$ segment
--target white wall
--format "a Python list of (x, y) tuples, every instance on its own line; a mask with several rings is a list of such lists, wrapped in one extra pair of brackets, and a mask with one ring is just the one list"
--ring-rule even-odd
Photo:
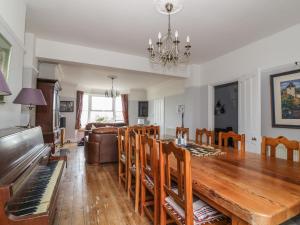
[(137, 124), (138, 114), (138, 102), (141, 101), (146, 101), (147, 97), (147, 95), (146, 90), (133, 89), (129, 91), (128, 102), (129, 123), (130, 125), (134, 125)]
[(23, 0), (0, 0), (0, 16), (7, 24), (11, 30), (18, 40), (19, 42), (24, 43), (25, 24), (26, 6)]
[(150, 63), (148, 57), (143, 57), (137, 56), (116, 52), (82, 46), (48, 40), (42, 39), (37, 39), (36, 53), (37, 57), (44, 59), (70, 62), (81, 63), (92, 65), (104, 66), (105, 67), (123, 69), (137, 71), (148, 72), (149, 75), (154, 74), (158, 74), (174, 76), (181, 77), (189, 77), (189, 69), (190, 65), (180, 65), (176, 67), (167, 68), (160, 65), (154, 65)]
[[(240, 76), (251, 74), (260, 69), (264, 71), (262, 75), (262, 122), (261, 126), (262, 130), (262, 135), (273, 136), (283, 135), (292, 139), (300, 139), (299, 130), (293, 129), (271, 128), (271, 108), (269, 86), (269, 75), (281, 68), (280, 65), (290, 65), (287, 67), (292, 67), (293, 62), (300, 60), (300, 46), (299, 42), (300, 38), (300, 24), (299, 24), (288, 29), (248, 45), (216, 59), (208, 62), (200, 66), (198, 72), (194, 73), (190, 79), (199, 79), (200, 85), (212, 85), (236, 81)], [(286, 68), (282, 70), (290, 70)]]
[(26, 8), (23, 0), (0, 0), (0, 32), (12, 45), (12, 49), (10, 63), (9, 68), (8, 85), (12, 93), (12, 95), (4, 98), (7, 103), (0, 105), (0, 128), (10, 127), (20, 125), (21, 111), (21, 106), (12, 103), (16, 96), (19, 92), (22, 87), (23, 56), (24, 52), (24, 41), (25, 19)]
[(63, 82), (59, 83), (61, 84), (62, 90), (60, 94), (60, 100), (63, 101), (74, 101), (74, 112), (62, 112), (61, 115), (62, 116), (66, 117), (66, 134), (65, 139), (66, 141), (69, 140), (73, 142), (77, 142), (76, 141), (75, 124), (76, 120), (76, 94), (77, 90), (78, 90), (76, 85), (68, 84)]

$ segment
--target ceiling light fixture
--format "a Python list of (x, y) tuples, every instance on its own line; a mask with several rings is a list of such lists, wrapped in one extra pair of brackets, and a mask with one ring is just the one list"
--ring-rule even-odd
[(171, 14), (174, 14), (178, 12), (183, 8), (182, 1), (178, 0), (156, 0), (156, 7), (159, 13), (168, 15), (168, 31), (166, 35), (162, 36), (161, 32), (158, 33), (158, 40), (156, 43), (156, 49), (154, 46), (151, 37), (149, 40), (149, 45), (148, 49), (150, 61), (154, 63), (159, 63), (165, 66), (171, 64), (177, 65), (179, 63), (187, 63), (191, 54), (190, 51), (191, 46), (190, 42), (190, 38), (191, 37), (187, 36), (186, 41), (185, 50), (183, 54), (180, 51), (179, 44), (180, 44), (178, 31), (176, 30), (173, 38), (171, 27), (171, 22), (170, 20)]
[(117, 79), (117, 76), (108, 76), (108, 79), (109, 77), (112, 81), (112, 88), (110, 90), (106, 90), (105, 93), (105, 97), (107, 97), (114, 98), (119, 96), (120, 95), (119, 90), (118, 92), (115, 88), (114, 90), (114, 80)]

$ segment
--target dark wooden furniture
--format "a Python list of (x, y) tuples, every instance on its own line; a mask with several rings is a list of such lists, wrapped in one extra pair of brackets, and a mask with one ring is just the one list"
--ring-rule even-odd
[(181, 134), (182, 136), (187, 135), (187, 141), (189, 141), (189, 128), (177, 127), (176, 128), (176, 136), (178, 139), (178, 135)]
[(214, 131), (208, 131), (208, 130), (204, 128), (205, 129), (198, 129), (197, 127), (196, 131), (195, 140), (196, 144), (198, 144), (202, 145), (203, 143), (203, 136), (207, 137), (206, 138), (206, 140), (205, 144), (208, 145), (214, 145), (214, 141), (215, 139), (214, 135)]
[(47, 106), (36, 106), (36, 126), (41, 126), (45, 143), (51, 143), (53, 147), (52, 150), (54, 154), (55, 151), (55, 147), (60, 141), (60, 134), (59, 123), (60, 119), (59, 112), (60, 103), (59, 98), (59, 92), (61, 88), (57, 80), (43, 79), (37, 78), (37, 88), (42, 90), (44, 96), (47, 103)]
[[(289, 140), (286, 138), (282, 136), (276, 137), (278, 138), (267, 137), (263, 136), (265, 137), (262, 137), (261, 150), (261, 152), (264, 157), (268, 157), (268, 156), (272, 158), (276, 158), (277, 153), (276, 155), (278, 145), (283, 144), (287, 151), (287, 160), (292, 162), (293, 160), (294, 162), (294, 151), (298, 151), (298, 154), (300, 154), (300, 143), (299, 141)], [(268, 150), (270, 150), (270, 152), (268, 155)]]
[[(193, 192), (204, 201), (232, 219), (232, 225), (258, 224), (261, 225), (277, 225), (282, 223), (299, 214), (300, 214), (300, 163), (281, 159), (271, 158), (267, 158), (255, 153), (245, 152), (228, 148), (222, 147), (221, 150), (227, 154), (216, 157), (201, 157), (191, 156), (192, 174), (192, 184)], [(176, 169), (176, 161), (173, 159), (171, 168)], [(214, 147), (219, 148), (219, 146)]]
[(158, 163), (159, 149), (159, 144), (156, 139), (150, 138), (146, 135), (140, 135), (140, 148), (141, 170), (141, 213), (142, 215), (146, 214), (147, 216), (153, 223), (155, 225), (159, 224), (159, 218), (160, 206), (159, 197), (160, 199), (159, 192), (160, 185), (159, 182), (159, 167)]
[(219, 142), (219, 146), (229, 147), (228, 140), (232, 141), (234, 150), (239, 148), (239, 142), (240, 144), (240, 149), (241, 151), (245, 151), (245, 134), (238, 134), (232, 131), (225, 133), (221, 132), (220, 131), (218, 140)]
[(50, 146), (44, 144), (43, 139), (42, 132), (40, 127), (29, 129), (8, 129), (0, 131), (0, 224), (7, 225), (45, 225), (52, 224), (56, 210), (56, 203), (61, 179), (65, 162), (65, 157), (63, 158), (50, 156)]

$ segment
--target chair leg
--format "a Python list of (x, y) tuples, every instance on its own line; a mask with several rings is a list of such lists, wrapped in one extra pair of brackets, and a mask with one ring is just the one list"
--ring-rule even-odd
[(139, 176), (137, 176), (135, 182), (135, 211), (137, 214), (139, 209), (140, 195), (140, 181)]
[(145, 198), (146, 192), (145, 188), (143, 184), (141, 184), (141, 205), (140, 203), (141, 211), (141, 215), (144, 216), (144, 210)]
[(119, 181), (119, 186), (121, 183), (121, 163), (119, 159), (118, 167), (118, 171)]
[(154, 225), (158, 225), (159, 223), (159, 213), (160, 207), (158, 194), (160, 193), (156, 192), (154, 196)]
[(166, 225), (166, 212), (164, 207), (163, 206), (159, 207), (161, 208), (160, 213), (160, 225)]
[(130, 168), (128, 172), (127, 187), (127, 191), (128, 197), (130, 197), (130, 193), (132, 184), (132, 175), (130, 170)]

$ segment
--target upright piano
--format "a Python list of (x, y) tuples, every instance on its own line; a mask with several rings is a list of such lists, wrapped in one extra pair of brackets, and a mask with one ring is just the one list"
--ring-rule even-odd
[(36, 127), (31, 129), (16, 128), (0, 130), (0, 225), (44, 225), (52, 224), (55, 216), (57, 199), (60, 182), (65, 164), (64, 158), (51, 156), (51, 146), (44, 144), (42, 132), (40, 127)]

